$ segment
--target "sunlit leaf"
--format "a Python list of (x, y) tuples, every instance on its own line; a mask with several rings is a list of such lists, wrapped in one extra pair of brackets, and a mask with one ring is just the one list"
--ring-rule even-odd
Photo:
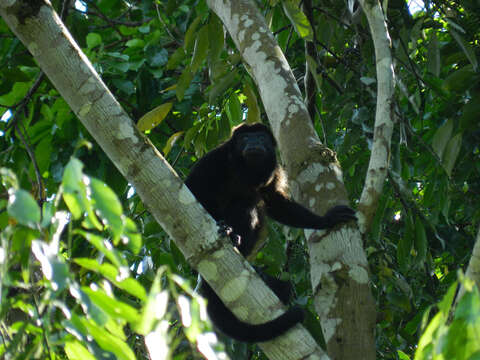
[(95, 248), (106, 256), (116, 267), (127, 266), (126, 260), (122, 257), (109, 241), (105, 239), (98, 235), (92, 233), (77, 229), (74, 233), (81, 235), (91, 243)]
[(42, 271), (45, 276), (51, 282), (53, 291), (62, 291), (67, 285), (67, 281), (69, 277), (69, 271), (67, 266), (59, 256), (58, 250), (55, 246), (55, 243), (47, 244), (38, 240), (34, 240), (32, 243), (32, 251), (39, 262), (41, 263)]
[(26, 226), (33, 227), (40, 222), (41, 215), (40, 208), (36, 202), (31, 194), (24, 190), (18, 189), (10, 194), (7, 209), (9, 215), (17, 220), (21, 224)]
[(236, 93), (233, 93), (228, 100), (226, 108), (226, 112), (232, 124), (239, 124), (242, 120), (243, 117), (242, 110), (240, 102)]
[(127, 41), (125, 45), (128, 47), (133, 48), (143, 48), (145, 45), (145, 41), (141, 39), (132, 39), (128, 41)]
[(103, 327), (101, 327), (89, 320), (85, 318), (81, 318), (82, 323), (88, 331), (88, 332), (98, 344), (101, 348), (112, 353), (120, 360), (136, 360), (134, 353), (126, 342), (110, 333)]
[(140, 321), (137, 325), (135, 330), (139, 333), (145, 335), (149, 333), (153, 329), (154, 325), (158, 320), (163, 319), (165, 315), (167, 310), (169, 294), (167, 290), (162, 290), (160, 282), (160, 278), (164, 271), (164, 268), (160, 268), (158, 272), (152, 285), (149, 292), (146, 304), (143, 309)]
[(163, 121), (170, 111), (173, 105), (173, 102), (168, 102), (158, 106), (141, 117), (137, 123), (137, 127), (140, 131), (144, 132), (152, 129), (158, 125)]
[(167, 142), (164, 148), (163, 149), (164, 156), (167, 157), (176, 141), (184, 134), (184, 131), (180, 131), (175, 133), (167, 140)]
[(88, 49), (92, 49), (102, 44), (102, 39), (100, 34), (96, 33), (89, 33), (88, 35), (87, 33), (86, 41)]
[(288, 17), (294, 26), (295, 30), (299, 36), (303, 39), (307, 41), (313, 41), (313, 32), (310, 24), (307, 18), (298, 5), (294, 1), (290, 0), (283, 0), (282, 3), (285, 13)]
[(98, 214), (109, 227), (114, 235), (114, 243), (117, 244), (117, 239), (123, 231), (123, 215), (121, 203), (116, 195), (106, 184), (99, 180), (91, 177), (90, 182), (91, 196), (94, 203), (94, 207)]
[(88, 349), (83, 346), (80, 342), (76, 341), (69, 341), (65, 343), (65, 345), (64, 350), (69, 360), (95, 360), (96, 358), (92, 355), (90, 353)]
[(119, 269), (113, 265), (108, 263), (99, 264), (97, 260), (85, 258), (77, 258), (73, 261), (83, 267), (89, 270), (94, 271), (102, 275), (120, 289), (121, 289), (143, 301), (146, 299), (146, 293), (144, 288), (138, 281), (131, 277), (127, 277), (126, 275), (131, 275), (128, 273), (120, 275)]
[(127, 304), (117, 300), (112, 297), (108, 296), (102, 289), (98, 288), (94, 290), (88, 287), (83, 287), (82, 290), (85, 294), (87, 294), (94, 304), (115, 319), (121, 318), (127, 321), (132, 324), (136, 323), (138, 321), (139, 317), (138, 313), (136, 309)]
[(244, 93), (246, 97), (246, 103), (248, 111), (247, 114), (247, 122), (251, 124), (252, 123), (260, 122), (260, 110), (258, 104), (257, 98), (255, 93), (249, 84), (245, 83), (243, 90)]

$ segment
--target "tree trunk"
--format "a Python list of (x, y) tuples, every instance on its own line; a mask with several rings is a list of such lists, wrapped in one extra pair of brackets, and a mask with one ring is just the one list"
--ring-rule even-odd
[[(146, 206), (180, 249), (189, 263), (194, 266), (216, 291), (222, 299), (240, 319), (253, 323), (262, 323), (273, 319), (285, 311), (285, 307), (257, 275), (248, 263), (232, 246), (229, 240), (218, 238), (216, 223), (204, 210), (167, 162), (150, 142), (140, 133), (97, 74), (89, 61), (76, 44), (53, 9), (43, 2), (34, 7), (27, 2), (0, 0), (0, 14), (15, 34), (27, 47), (51, 81), (81, 121), (119, 170), (134, 187)], [(326, 357), (310, 335), (301, 325), (297, 325), (294, 329), (274, 340), (260, 345), (270, 359), (317, 359)]]
[[(320, 142), (314, 129), (295, 79), (287, 62), (260, 12), (250, 0), (225, 1), (221, 0), (207, 0), (208, 5), (221, 19), (250, 69), (250, 73), (256, 82), (274, 134), (278, 141), (283, 160), (291, 180), (292, 193), (296, 200), (322, 214), (333, 205), (349, 203), (343, 183), (341, 170), (333, 152), (324, 147)], [(312, 286), (314, 291), (316, 308), (319, 315), (327, 344), (329, 356), (333, 359), (359, 359), (375, 359), (374, 329), (375, 321), (375, 305), (369, 287), (368, 266), (359, 230), (352, 225), (345, 225), (340, 229), (330, 232), (305, 230), (309, 243)]]

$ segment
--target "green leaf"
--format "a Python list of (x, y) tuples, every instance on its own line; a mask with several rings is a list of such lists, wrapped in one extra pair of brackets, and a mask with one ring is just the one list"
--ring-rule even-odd
[(147, 297), (145, 290), (141, 284), (136, 280), (131, 277), (125, 277), (125, 275), (119, 276), (119, 271), (116, 267), (109, 263), (99, 264), (97, 260), (90, 259), (86, 258), (78, 258), (73, 261), (83, 267), (89, 270), (94, 271), (102, 275), (120, 289), (125, 291), (143, 301), (145, 301)]
[(415, 234), (414, 245), (417, 252), (417, 260), (416, 258), (417, 263), (423, 264), (426, 258), (428, 243), (425, 230), (422, 221), (417, 215), (415, 225)]
[(435, 152), (440, 159), (442, 159), (443, 154), (447, 144), (450, 139), (453, 129), (453, 120), (449, 119), (439, 128), (438, 128), (433, 137), (432, 143), (432, 147)]
[(427, 56), (427, 67), (430, 72), (437, 77), (439, 77), (441, 68), (440, 52), (439, 43), (435, 31), (432, 31), (432, 36), (427, 48), (428, 51)]
[(452, 36), (456, 41), (473, 67), (473, 70), (476, 72), (478, 68), (478, 63), (474, 49), (466, 42), (464, 40), (461, 35), (451, 28), (449, 28), (449, 31)]
[(229, 119), (232, 124), (239, 124), (242, 120), (243, 116), (242, 112), (242, 108), (240, 102), (236, 93), (233, 93), (229, 98), (226, 105), (226, 112)]
[(52, 152), (53, 149), (52, 144), (52, 136), (46, 136), (39, 142), (35, 149), (35, 158), (36, 158), (39, 170), (42, 175), (49, 169)]
[(110, 333), (103, 327), (101, 327), (92, 322), (92, 321), (85, 318), (81, 318), (80, 320), (90, 335), (91, 335), (101, 348), (112, 353), (120, 360), (137, 360), (133, 352), (126, 342)]
[(402, 269), (405, 270), (410, 262), (411, 251), (413, 243), (413, 223), (412, 218), (410, 213), (405, 214), (405, 231), (403, 235), (399, 240), (397, 247), (397, 259)]
[(137, 127), (140, 131), (144, 132), (152, 129), (159, 125), (166, 117), (170, 111), (173, 105), (171, 101), (158, 106), (141, 117), (137, 123)]
[(194, 74), (191, 70), (190, 67), (186, 67), (182, 73), (178, 81), (176, 89), (176, 96), (178, 100), (179, 101), (183, 100), (184, 95), (190, 84), (193, 78)]
[(161, 277), (165, 270), (165, 267), (161, 267), (158, 271), (149, 292), (147, 301), (142, 312), (141, 318), (135, 329), (139, 334), (146, 335), (153, 329), (155, 322), (156, 322), (164, 317), (167, 311), (169, 293), (165, 290), (162, 291), (160, 281)]
[(13, 188), (13, 190), (18, 190), (19, 186), (18, 180), (16, 174), (10, 169), (2, 167), (0, 167), (0, 174), (1, 184), (6, 187), (9, 188)]
[(398, 358), (400, 360), (410, 360), (410, 358), (407, 354), (400, 350), (397, 350)]
[(87, 228), (95, 228), (99, 230), (103, 229), (102, 225), (98, 220), (93, 210), (90, 200), (87, 196), (87, 188), (86, 184), (91, 180), (82, 173), (83, 164), (77, 159), (72, 157), (66, 167), (62, 178), (63, 192), (63, 198), (75, 220), (81, 218), (85, 213), (87, 214), (86, 221), (84, 224)]
[(476, 126), (478, 119), (478, 114), (480, 114), (480, 93), (477, 92), (462, 108), (462, 114), (460, 118), (460, 131), (464, 131), (468, 129)]
[(246, 83), (245, 83), (243, 91), (246, 97), (246, 103), (248, 111), (247, 116), (247, 123), (253, 124), (252, 123), (260, 122), (260, 111), (256, 95), (252, 88)]
[(142, 235), (140, 234), (134, 221), (127, 217), (123, 217), (124, 225), (124, 236), (122, 240), (128, 247), (133, 254), (138, 254), (141, 248), (142, 244)]
[(123, 215), (122, 206), (115, 193), (103, 182), (95, 178), (91, 178), (90, 181), (91, 197), (94, 202), (94, 207), (99, 215), (109, 227), (114, 235), (114, 244), (117, 244), (117, 240), (123, 231)]
[(196, 38), (195, 43), (191, 64), (191, 72), (196, 73), (206, 58), (209, 50), (208, 27), (208, 25), (204, 25), (199, 31)]
[(462, 134), (460, 133), (450, 139), (446, 147), (443, 159), (443, 164), (448, 175), (451, 176), (451, 174), (457, 158), (461, 149), (462, 139)]
[(92, 49), (102, 44), (102, 39), (99, 33), (88, 33), (86, 37), (86, 41), (88, 49)]
[(127, 321), (131, 324), (135, 324), (139, 319), (139, 315), (136, 309), (127, 304), (117, 300), (112, 297), (108, 296), (102, 289), (98, 288), (94, 290), (88, 287), (82, 287), (82, 291), (89, 296), (93, 303), (112, 318), (117, 320), (119, 317)]
[(58, 255), (58, 250), (55, 243), (47, 244), (38, 240), (34, 240), (32, 243), (32, 251), (41, 264), (43, 274), (52, 284), (52, 289), (55, 291), (60, 291), (66, 288), (69, 277), (69, 271), (67, 266)]
[(108, 241), (100, 236), (82, 230), (76, 229), (74, 232), (74, 233), (82, 236), (90, 242), (96, 249), (102, 253), (117, 267), (128, 266), (126, 261), (113, 247)]
[[(108, 322), (109, 318), (107, 314), (105, 313), (91, 301), (87, 294), (82, 291), (76, 283), (69, 287), (70, 294), (74, 297), (81, 306), (83, 311), (88, 318), (92, 320), (97, 324), (104, 326)], [(77, 326), (80, 326), (80, 321), (75, 321), (73, 314), (72, 315), (72, 321), (75, 322)], [(87, 335), (86, 329), (83, 329), (83, 333)]]
[(91, 355), (87, 348), (85, 348), (79, 341), (73, 340), (75, 341), (69, 341), (65, 343), (65, 345), (64, 349), (67, 356), (70, 360), (95, 360), (95, 356)]
[(443, 82), (443, 87), (447, 90), (453, 92), (459, 93), (465, 91), (469, 89), (478, 82), (479, 78), (479, 74), (473, 70), (473, 65), (467, 65), (450, 74)]
[(7, 94), (0, 96), (0, 104), (5, 107), (11, 107), (13, 106), (25, 97), (30, 88), (30, 83), (26, 82), (25, 83), (21, 82), (16, 82), (13, 86), (12, 90)]
[(208, 26), (208, 33), (209, 49), (208, 54), (209, 62), (212, 63), (216, 62), (219, 58), (224, 48), (224, 39), (225, 37), (223, 25), (220, 19), (213, 11), (210, 15)]
[(65, 168), (63, 176), (62, 183), (64, 190), (64, 199), (70, 211), (76, 220), (81, 217), (87, 206), (85, 203), (87, 201), (86, 196), (86, 185), (82, 182), (83, 176), (83, 165), (77, 158), (72, 158)]
[(143, 48), (145, 45), (145, 41), (141, 39), (132, 39), (128, 41), (127, 41), (125, 45), (130, 48)]
[(217, 97), (224, 93), (228, 88), (233, 87), (237, 80), (238, 69), (235, 69), (219, 79), (210, 87), (209, 94), (209, 103), (212, 104), (216, 101)]
[(40, 208), (36, 202), (31, 194), (26, 191), (22, 189), (19, 189), (10, 194), (7, 209), (9, 215), (17, 220), (20, 224), (34, 228), (36, 224), (40, 223), (41, 215)]
[(187, 53), (190, 53), (194, 45), (194, 40), (196, 39), (196, 35), (197, 29), (201, 21), (202, 18), (199, 14), (193, 21), (190, 25), (185, 35), (184, 42), (184, 48)]
[(305, 15), (296, 3), (291, 0), (284, 0), (282, 3), (285, 13), (291, 22), (294, 26), (295, 30), (299, 36), (303, 39), (307, 41), (313, 41), (313, 32), (310, 23)]
[(167, 157), (171, 150), (173, 146), (176, 142), (184, 133), (184, 131), (179, 131), (175, 133), (168, 139), (166, 144), (162, 151), (163, 151), (164, 156)]
[(181, 62), (185, 57), (186, 55), (185, 51), (183, 47), (178, 47), (170, 57), (167, 63), (166, 68), (167, 70), (171, 70), (176, 69)]

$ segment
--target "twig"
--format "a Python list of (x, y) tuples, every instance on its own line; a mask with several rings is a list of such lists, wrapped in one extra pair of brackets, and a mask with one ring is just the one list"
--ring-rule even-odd
[(5, 129), (4, 132), (5, 132), (12, 127), (15, 126), (19, 118), (19, 114), (23, 111), (26, 106), (31, 99), (32, 96), (36, 91), (39, 87), (43, 79), (44, 75), (43, 71), (40, 71), (34, 83), (25, 96), (21, 101), (11, 107), (11, 108), (15, 109), (15, 113), (12, 117)]
[(26, 150), (33, 164), (36, 176), (37, 183), (38, 189), (38, 196), (39, 200), (38, 201), (40, 206), (42, 206), (45, 201), (45, 193), (41, 175), (38, 166), (35, 156), (35, 155), (27, 141), (24, 135), (17, 124), (15, 124), (15, 129), (17, 132), (21, 141), (25, 147)]

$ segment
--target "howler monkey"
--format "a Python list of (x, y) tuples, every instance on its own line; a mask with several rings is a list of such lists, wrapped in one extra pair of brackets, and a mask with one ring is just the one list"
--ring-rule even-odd
[[(236, 128), (228, 141), (208, 153), (196, 163), (185, 183), (198, 200), (216, 221), (225, 225), (232, 229), (231, 239), (240, 252), (246, 257), (250, 254), (258, 240), (266, 215), (286, 225), (300, 228), (327, 229), (340, 223), (355, 219), (354, 211), (346, 206), (337, 206), (330, 209), (325, 216), (319, 216), (289, 198), (286, 194), (282, 168), (277, 163), (275, 150), (276, 142), (270, 130), (263, 124), (258, 123), (251, 125), (243, 124)], [(208, 301), (207, 310), (212, 321), (223, 333), (237, 340), (248, 342), (258, 342), (271, 340), (303, 320), (303, 311), (297, 307), (291, 308), (274, 320), (261, 324), (249, 324), (240, 320), (227, 308), (209, 285), (202, 279), (200, 292)], [(268, 285), (276, 294), (283, 303), (287, 304), (290, 294), (290, 284), (276, 279), (265, 274), (260, 274)]]

